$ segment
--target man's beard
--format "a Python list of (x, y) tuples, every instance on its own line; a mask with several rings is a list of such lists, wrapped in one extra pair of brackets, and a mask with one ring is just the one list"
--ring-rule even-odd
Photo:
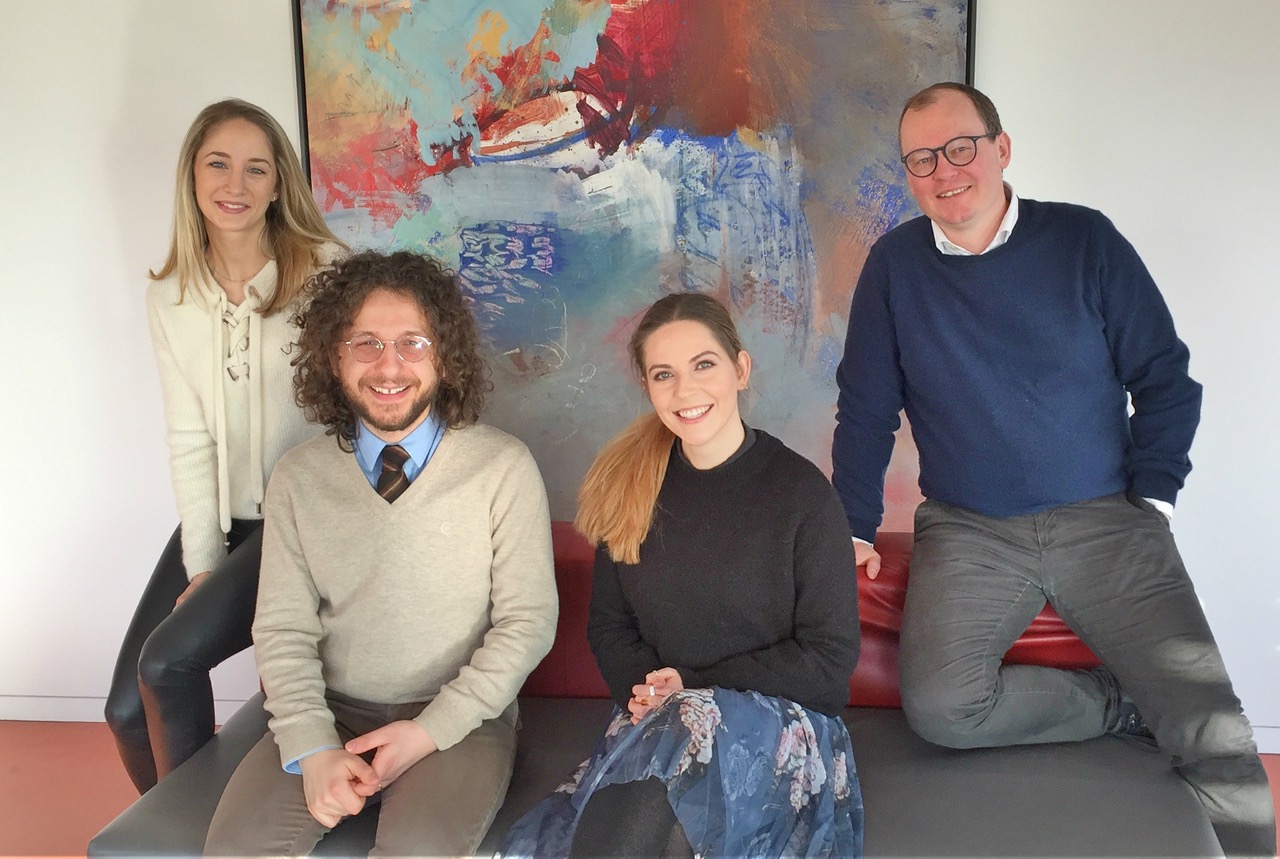
[(403, 417), (391, 420), (375, 416), (367, 407), (363, 399), (351, 395), (351, 391), (344, 389), (344, 393), (352, 408), (363, 422), (373, 430), (385, 433), (397, 433), (409, 428), (425, 413), (429, 410), (434, 400), (438, 387), (438, 382), (422, 392), (410, 405)]

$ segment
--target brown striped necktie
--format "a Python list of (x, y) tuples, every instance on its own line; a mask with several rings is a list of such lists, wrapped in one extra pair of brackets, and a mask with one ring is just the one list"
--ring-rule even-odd
[(376, 488), (377, 493), (389, 503), (393, 502), (408, 488), (410, 481), (402, 468), (409, 457), (406, 450), (399, 445), (386, 445), (382, 453), (382, 468)]

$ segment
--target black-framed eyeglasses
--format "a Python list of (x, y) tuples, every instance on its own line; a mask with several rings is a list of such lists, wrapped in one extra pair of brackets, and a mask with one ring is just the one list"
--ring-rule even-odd
[(994, 139), (1000, 131), (979, 135), (958, 136), (948, 141), (942, 146), (934, 148), (921, 148), (910, 151), (900, 159), (908, 171), (917, 178), (926, 178), (934, 173), (938, 164), (937, 154), (941, 153), (955, 167), (965, 167), (977, 157), (977, 141), (984, 139)]
[(391, 346), (402, 361), (416, 363), (423, 359), (433, 342), (425, 336), (417, 335), (408, 336), (393, 340), (384, 341), (371, 335), (363, 335), (343, 342), (349, 352), (360, 363), (372, 363), (378, 361), (386, 347)]

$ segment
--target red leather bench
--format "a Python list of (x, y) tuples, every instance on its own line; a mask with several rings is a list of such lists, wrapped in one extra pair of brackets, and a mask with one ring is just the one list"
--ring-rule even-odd
[[(561, 614), (554, 647), (524, 685), (524, 694), (539, 697), (608, 698), (609, 694), (586, 639), (594, 550), (566, 521), (552, 523)], [(911, 533), (886, 532), (879, 535), (875, 544), (882, 557), (882, 569), (875, 580), (859, 574), (859, 610), (861, 629), (861, 651), (857, 669), (850, 679), (850, 707), (901, 707), (898, 683), (898, 639), (912, 547)], [(1092, 668), (1100, 664), (1096, 656), (1083, 644), (1048, 605), (1006, 655), (1006, 661), (1063, 668)]]

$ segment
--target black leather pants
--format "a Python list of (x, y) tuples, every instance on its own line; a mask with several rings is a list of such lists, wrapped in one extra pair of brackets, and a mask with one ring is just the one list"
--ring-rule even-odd
[(145, 792), (204, 745), (214, 733), (214, 704), (209, 672), (213, 667), (250, 646), (261, 550), (261, 520), (234, 520), (229, 538), (229, 554), (181, 606), (174, 608), (175, 600), (189, 584), (183, 567), (179, 527), (166, 545), (132, 619), (117, 659), (105, 712), (127, 772), (141, 794)]

